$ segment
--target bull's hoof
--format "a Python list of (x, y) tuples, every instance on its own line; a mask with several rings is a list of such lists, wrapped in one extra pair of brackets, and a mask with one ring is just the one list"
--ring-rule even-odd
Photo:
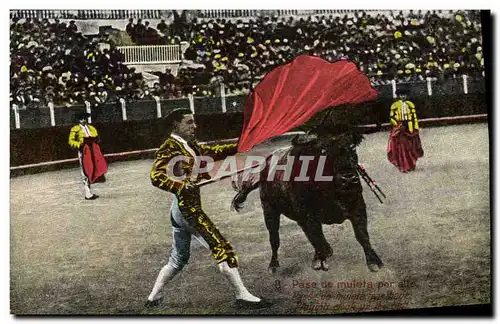
[(371, 250), (365, 251), (366, 261), (368, 267), (371, 272), (376, 272), (380, 270), (383, 266), (383, 262), (377, 254), (373, 249), (369, 249)]
[(326, 261), (326, 260), (315, 259), (312, 261), (312, 265), (311, 265), (314, 270), (319, 270), (328, 271), (329, 267)]
[(277, 270), (279, 267), (279, 262), (276, 260), (272, 260), (274, 261), (271, 261), (269, 265), (268, 270), (270, 273), (275, 274)]
[(367, 265), (370, 271), (375, 272), (379, 271), (383, 266), (383, 262), (382, 261), (379, 257), (374, 250), (371, 250), (369, 254), (367, 254)]

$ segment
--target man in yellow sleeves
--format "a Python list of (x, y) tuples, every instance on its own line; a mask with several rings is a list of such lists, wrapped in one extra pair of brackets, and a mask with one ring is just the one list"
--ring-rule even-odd
[(85, 200), (96, 200), (99, 196), (91, 193), (90, 185), (100, 179), (102, 179), (107, 171), (107, 164), (101, 152), (99, 144), (99, 137), (96, 128), (88, 123), (88, 119), (91, 115), (87, 113), (84, 113), (77, 116), (79, 123), (71, 128), (68, 141), (71, 148), (78, 150), (78, 154), (81, 170), (81, 179), (84, 184), (85, 196)]
[(414, 171), (416, 166), (416, 162), (418, 158), (422, 157), (424, 153), (422, 147), (419, 135), (419, 126), (414, 103), (407, 99), (407, 90), (399, 90), (398, 95), (399, 99), (391, 105), (390, 112), (390, 123), (392, 127), (389, 138), (387, 153), (389, 161), (399, 169), (403, 173)]

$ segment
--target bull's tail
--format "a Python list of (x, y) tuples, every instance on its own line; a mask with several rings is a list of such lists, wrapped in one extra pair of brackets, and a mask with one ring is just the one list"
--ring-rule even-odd
[(236, 210), (238, 213), (242, 208), (244, 203), (249, 193), (258, 188), (259, 184), (259, 181), (257, 181), (251, 176), (250, 179), (241, 181), (237, 184), (234, 180), (232, 183), (233, 187), (237, 192), (237, 193), (233, 199), (231, 204), (232, 210)]

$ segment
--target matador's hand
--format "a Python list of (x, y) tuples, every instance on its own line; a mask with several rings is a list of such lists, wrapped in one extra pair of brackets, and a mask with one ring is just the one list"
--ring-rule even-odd
[(194, 184), (189, 181), (186, 181), (184, 185), (183, 191), (184, 190), (194, 190), (198, 188), (197, 185)]

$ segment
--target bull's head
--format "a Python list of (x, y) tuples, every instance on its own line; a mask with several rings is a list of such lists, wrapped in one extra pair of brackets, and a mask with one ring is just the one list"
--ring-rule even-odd
[(356, 146), (361, 142), (361, 135), (355, 133), (351, 133), (348, 128), (339, 125), (338, 127), (324, 128), (317, 132), (311, 131), (303, 135), (298, 135), (292, 139), (293, 148), (289, 154), (296, 157), (303, 156), (313, 156), (315, 157), (326, 156), (326, 161), (325, 168), (327, 168), (326, 173), (340, 177), (357, 178), (357, 174), (356, 170), (357, 162)]
[(291, 141), (294, 148), (292, 153), (299, 153), (302, 155), (327, 155), (331, 156), (346, 155), (352, 155), (355, 151), (355, 147), (361, 143), (362, 136), (358, 134), (350, 132), (349, 127), (344, 125), (331, 125), (333, 126), (313, 129), (305, 134), (296, 135)]

